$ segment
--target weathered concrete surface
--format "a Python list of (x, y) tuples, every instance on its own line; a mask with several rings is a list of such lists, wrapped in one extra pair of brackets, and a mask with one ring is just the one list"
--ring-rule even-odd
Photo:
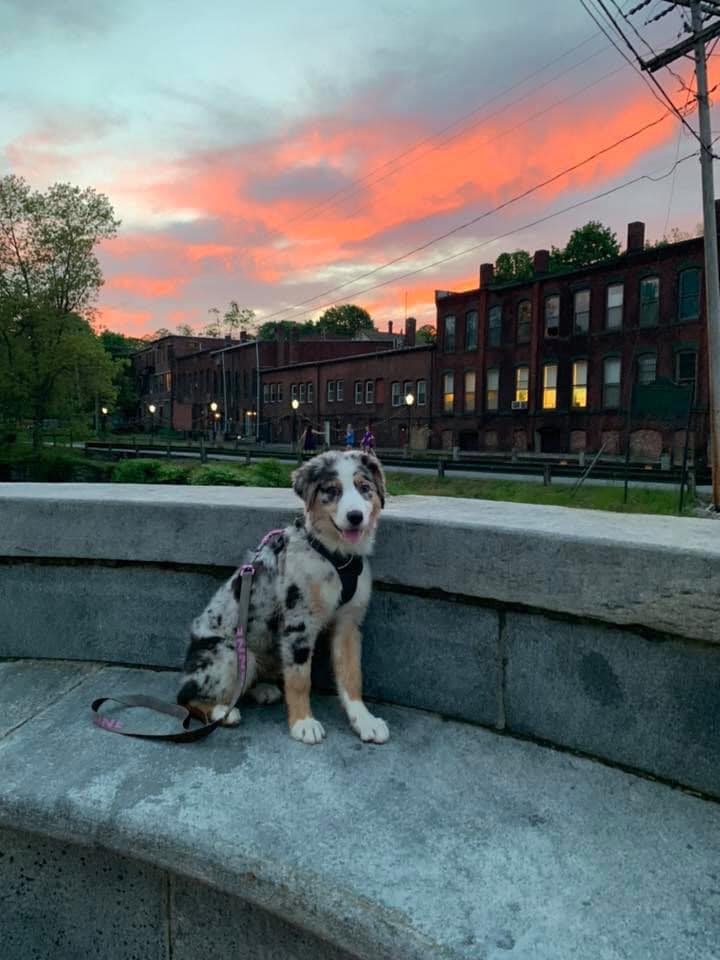
[(509, 730), (552, 741), (651, 772), (720, 797), (720, 647), (645, 639), (617, 629), (551, 620), (545, 617), (508, 613), (505, 625), (505, 711)]
[(108, 856), (104, 851), (66, 844), (40, 836), (0, 830), (0, 875), (2, 879), (2, 908), (0, 912), (0, 941), (4, 960), (170, 960), (165, 914), (167, 879), (156, 868), (117, 856)]
[(55, 702), (99, 668), (93, 664), (55, 662), (39, 663), (31, 661), (0, 662), (0, 738), (16, 728)]
[[(450, 498), (402, 497), (389, 500), (378, 542), (373, 575), (386, 583), (442, 591), (599, 619), (610, 623), (637, 625), (720, 644), (720, 541), (714, 524), (700, 520), (611, 513)], [(226, 566), (238, 564), (247, 546), (254, 545), (267, 529), (284, 523), (298, 512), (299, 502), (290, 491), (247, 488), (207, 488), (102, 484), (0, 484), (0, 557), (52, 557), (183, 563)]]
[(390, 722), (391, 742), (381, 747), (361, 745), (348, 728), (335, 701), (318, 699), (315, 710), (329, 733), (323, 746), (309, 748), (289, 740), (280, 707), (246, 709), (240, 729), (219, 731), (207, 742), (187, 747), (126, 740), (90, 726), (87, 703), (101, 693), (141, 690), (171, 696), (176, 682), (172, 675), (108, 667), (0, 742), (0, 825), (110, 850), (200, 880), (274, 914), (361, 960), (499, 960), (510, 955), (521, 960), (620, 960), (716, 960), (720, 932), (720, 806), (588, 761), (506, 738), (481, 729), (400, 708), (376, 708)]

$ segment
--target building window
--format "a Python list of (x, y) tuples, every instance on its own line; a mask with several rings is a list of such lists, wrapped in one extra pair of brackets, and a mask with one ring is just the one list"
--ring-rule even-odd
[(363, 382), (359, 380), (355, 382), (354, 394), (355, 394), (354, 398), (355, 404), (362, 404), (363, 400)]
[(607, 358), (604, 360), (603, 373), (603, 407), (608, 408), (620, 408), (621, 361), (620, 358)]
[(476, 350), (478, 345), (478, 315), (476, 311), (469, 311), (465, 317), (465, 351)]
[(394, 407), (399, 407), (401, 404), (401, 395), (400, 384), (397, 380), (391, 383), (391, 405)]
[(493, 306), (488, 313), (488, 330), (487, 345), (490, 347), (499, 347), (501, 344), (502, 328), (502, 315), (500, 306)]
[(695, 268), (682, 271), (679, 275), (678, 316), (680, 320), (695, 319), (699, 317), (700, 307), (700, 270)]
[(554, 295), (546, 298), (545, 303), (545, 337), (557, 337), (559, 334), (559, 322), (560, 300), (558, 295)]
[(452, 414), (454, 410), (454, 375), (451, 371), (443, 374), (442, 385), (442, 409), (444, 414)]
[(658, 324), (659, 312), (659, 277), (647, 277), (640, 280), (640, 302), (639, 325), (643, 327), (655, 326)]
[(422, 406), (426, 405), (427, 388), (425, 380), (418, 380), (416, 387), (417, 390), (416, 395), (416, 403), (418, 406)]
[(641, 385), (653, 384), (656, 380), (656, 355), (648, 353), (637, 357), (636, 371), (637, 383)]
[(278, 403), (283, 403), (283, 386), (282, 382), (277, 384), (277, 399)]
[(552, 364), (545, 364), (543, 368), (543, 392), (542, 403), (543, 409), (552, 410), (557, 408), (557, 387), (558, 365), (554, 363)]
[[(293, 383), (291, 385), (291, 401), (297, 399), (298, 395), (298, 388), (297, 384)], [(245, 395), (247, 395), (247, 391), (245, 391)]]
[(476, 404), (476, 373), (473, 371), (467, 371), (464, 375), (464, 412), (471, 413), (475, 412)]
[(527, 404), (529, 392), (529, 367), (525, 366), (518, 366), (515, 372), (515, 402)]
[(314, 400), (314, 384), (311, 382), (307, 382), (307, 402), (311, 404)]
[(499, 370), (495, 368), (487, 370), (486, 406), (487, 410), (498, 410), (499, 406)]
[(336, 399), (339, 403), (344, 400), (344, 380), (336, 380)]
[(263, 402), (269, 402), (270, 396), (270, 385), (266, 383), (263, 386)]
[(517, 343), (526, 343), (530, 341), (531, 335), (531, 305), (529, 300), (523, 300), (518, 304), (517, 313)]
[(456, 340), (455, 341), (456, 320), (454, 316), (447, 316), (444, 320), (444, 352), (454, 352)]
[(272, 403), (276, 402), (277, 398), (277, 385), (273, 382), (270, 386), (270, 402)]
[(403, 385), (403, 403), (406, 396), (413, 393), (413, 386), (412, 381), (405, 381)]
[(306, 400), (306, 384), (302, 382), (299, 386), (299, 402), (303, 404)]
[(695, 351), (679, 351), (675, 357), (675, 380), (678, 385), (687, 386), (693, 384), (696, 378), (696, 355)]
[(335, 381), (329, 380), (327, 383), (327, 400), (329, 403), (335, 401)]
[(374, 380), (367, 380), (365, 384), (365, 400), (366, 404), (374, 404), (374, 396), (375, 384)]
[(590, 290), (586, 289), (575, 292), (574, 299), (573, 329), (575, 334), (586, 334), (589, 332), (590, 318)]
[(573, 361), (572, 370), (572, 407), (578, 409), (587, 407), (587, 383), (588, 363), (584, 360)]
[(615, 329), (621, 329), (623, 320), (623, 306), (624, 288), (623, 284), (613, 284), (607, 287), (606, 316), (606, 329), (610, 330)]

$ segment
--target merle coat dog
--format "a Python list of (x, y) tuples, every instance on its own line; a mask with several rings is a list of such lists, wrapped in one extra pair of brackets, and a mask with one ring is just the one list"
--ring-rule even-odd
[[(369, 712), (362, 700), (360, 628), (371, 593), (371, 575), (368, 561), (386, 491), (381, 463), (370, 453), (332, 451), (314, 457), (293, 473), (293, 490), (304, 500), (304, 518), (270, 538), (260, 549), (256, 558), (247, 631), (247, 668), (243, 691), (259, 702), (274, 702), (283, 696), (276, 683), (282, 681), (291, 737), (315, 745), (326, 735), (322, 725), (313, 718), (310, 705), (311, 662), (318, 633), (330, 630), (333, 663), (338, 692), (352, 727), (363, 741), (382, 743), (390, 737), (386, 723)], [(234, 634), (239, 617), (240, 576), (238, 571), (218, 590), (203, 613), (194, 621), (177, 702), (213, 721), (227, 712), (237, 674)], [(234, 704), (224, 723), (234, 726), (240, 722), (240, 712)]]

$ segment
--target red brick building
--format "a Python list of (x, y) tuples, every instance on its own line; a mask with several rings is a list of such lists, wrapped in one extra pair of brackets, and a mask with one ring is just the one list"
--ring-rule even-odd
[[(695, 384), (694, 426), (690, 445), (703, 455), (708, 437), (708, 383), (702, 238), (646, 249), (642, 222), (629, 224), (626, 253), (591, 267), (549, 273), (549, 252), (540, 250), (534, 255), (534, 275), (527, 280), (501, 284), (494, 279), (492, 264), (481, 265), (479, 288), (460, 293), (436, 292), (438, 342), (435, 384), (438, 417), (433, 426), (437, 445), (484, 450), (534, 450), (540, 452), (597, 451), (604, 442), (607, 455), (624, 451), (624, 432), (634, 384)], [(630, 447), (633, 457), (655, 459), (665, 450), (679, 457), (684, 443), (686, 420), (659, 414), (631, 423)]]

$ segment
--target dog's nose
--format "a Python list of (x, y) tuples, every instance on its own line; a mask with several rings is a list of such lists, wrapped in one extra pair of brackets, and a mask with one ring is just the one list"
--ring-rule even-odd
[(347, 519), (350, 524), (355, 527), (359, 526), (363, 520), (363, 513), (360, 511), (349, 511), (347, 515)]

